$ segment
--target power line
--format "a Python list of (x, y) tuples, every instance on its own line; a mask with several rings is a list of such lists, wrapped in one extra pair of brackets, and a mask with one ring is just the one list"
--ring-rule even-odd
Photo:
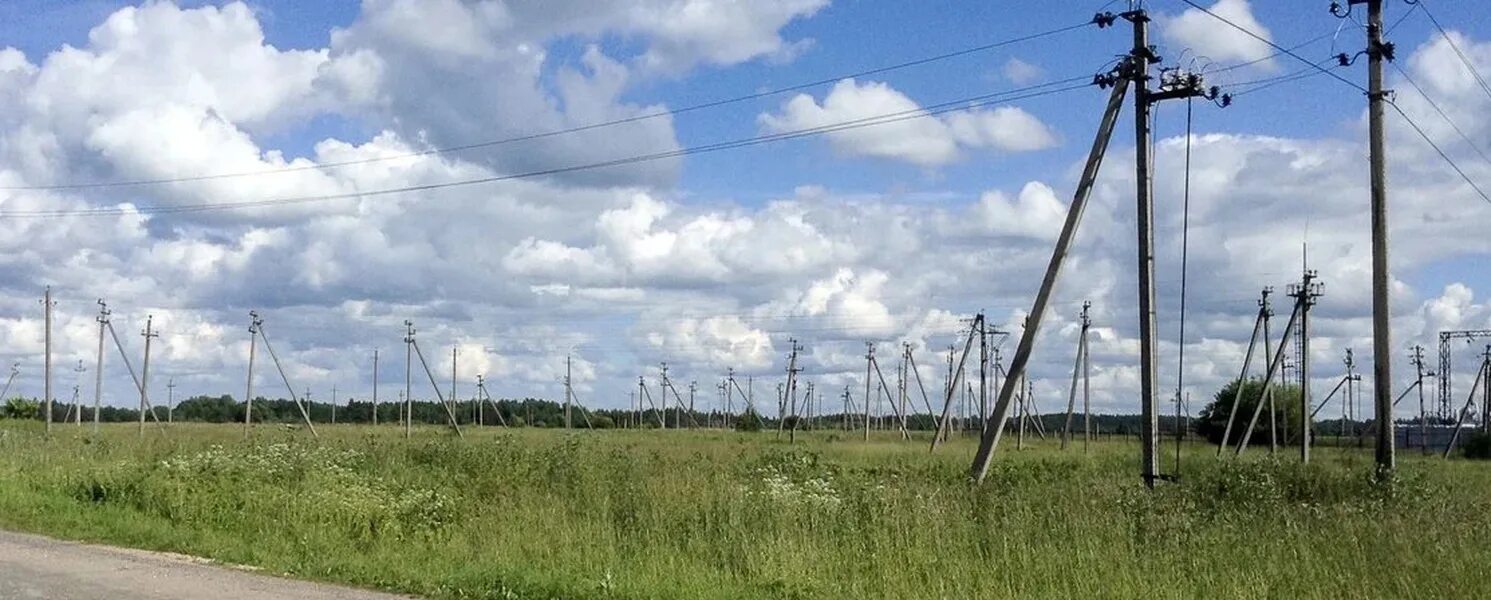
[(1464, 53), (1430, 10), (1425, 0), (1414, 0), (1411, 4), (1417, 5), (1429, 19), (1436, 29), (1449, 45), (1463, 64), (1470, 72), (1488, 99), (1491, 99), (1491, 88), (1470, 59)]
[(1393, 101), (1389, 100), (1388, 105), (1392, 106), (1421, 138), (1433, 148), (1440, 157), (1486, 202), (1491, 203), (1491, 197), (1477, 185), (1439, 145), (1435, 143), (1415, 121)]
[(1392, 62), (1393, 67), (1418, 93), (1433, 109), (1487, 164), (1491, 166), (1491, 159), (1455, 122), (1428, 94), (1409, 74), (1406, 69), (1399, 66), (1396, 62)]
[(269, 175), (318, 170), (328, 170), (342, 167), (454, 153), (542, 139), (693, 112), (758, 99), (825, 85), (847, 79), (875, 75), (983, 52), (1019, 43), (1041, 39), (1087, 27), (1096, 23), (1095, 19), (1086, 22), (894, 64), (733, 97), (708, 101), (670, 110), (661, 110), (629, 117), (538, 133), (454, 146), (435, 148), (409, 153), (247, 172), (222, 173), (183, 177), (28, 186), (0, 186), (0, 191), (23, 191), (66, 190), (145, 186)]
[(1333, 78), (1366, 94), (1367, 90), (1360, 85), (1309, 60), (1301, 56), (1292, 50), (1279, 45), (1272, 41), (1215, 13), (1191, 0), (1180, 0), (1188, 5), (1255, 39), (1268, 45), (1277, 51), (1309, 65), (1323, 73), (1329, 75)]
[[(0, 212), (0, 218), (41, 218), (191, 213), (308, 203), (343, 199), (364, 198), (509, 181), (606, 168), (740, 148), (928, 117), (950, 112), (982, 108), (996, 103), (1004, 103), (1062, 93), (1088, 87), (1091, 77), (1083, 76), (956, 100), (913, 109), (814, 127), (667, 151), (596, 162), (478, 178), (398, 187), (362, 192), (341, 193), (248, 201), (150, 206), (18, 211)], [(1085, 83), (1055, 87), (1080, 81)]]

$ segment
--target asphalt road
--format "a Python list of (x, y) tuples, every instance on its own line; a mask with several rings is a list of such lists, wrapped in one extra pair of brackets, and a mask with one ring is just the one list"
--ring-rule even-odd
[(167, 600), (190, 599), (239, 600), (392, 600), (405, 597), (334, 586), (289, 580), (211, 564), (205, 560), (186, 556), (75, 543), (27, 534), (0, 532), (0, 599), (91, 600)]

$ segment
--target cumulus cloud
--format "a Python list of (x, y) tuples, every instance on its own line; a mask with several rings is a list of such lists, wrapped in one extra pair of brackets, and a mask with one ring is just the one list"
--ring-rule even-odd
[[(1158, 20), (1162, 33), (1176, 48), (1175, 52), (1186, 49), (1217, 61), (1259, 61), (1255, 66), (1271, 70), (1278, 68), (1273, 59), (1264, 60), (1272, 54), (1272, 48), (1266, 43), (1222, 22), (1198, 9), (1189, 8), (1174, 17), (1160, 15)], [(1219, 0), (1208, 9), (1216, 15), (1226, 19), (1266, 40), (1272, 41), (1272, 32), (1255, 17), (1249, 0)]]
[[(1046, 124), (1018, 107), (1004, 106), (991, 109), (975, 109), (953, 113), (945, 117), (932, 116), (892, 121), (871, 126), (831, 131), (826, 136), (835, 149), (844, 154), (901, 160), (923, 166), (941, 166), (957, 160), (965, 148), (987, 148), (1005, 152), (1021, 152), (1045, 149), (1056, 145), (1056, 136)], [(767, 131), (779, 133), (851, 123), (866, 122), (885, 115), (911, 115), (922, 111), (921, 105), (883, 82), (858, 83), (851, 78), (836, 83), (821, 103), (804, 93), (785, 102), (779, 113), (763, 113), (758, 120)]]
[[(1017, 333), (1065, 212), (1075, 172), (1045, 180), (958, 180), (923, 190), (846, 189), (831, 171), (819, 180), (783, 182), (765, 199), (699, 198), (674, 179), (684, 164), (362, 198), (356, 192), (497, 176), (535, 165), (573, 164), (643, 149), (677, 147), (667, 117), (522, 147), (409, 157), (434, 145), (522, 135), (667, 109), (627, 99), (637, 81), (787, 56), (803, 47), (781, 27), (816, 12), (822, 1), (735, 3), (717, 13), (704, 1), (520, 3), (376, 0), (323, 49), (281, 50), (267, 45), (252, 12), (239, 4), (187, 9), (160, 2), (118, 12), (81, 46), (38, 57), (0, 49), (0, 186), (298, 169), (273, 176), (212, 179), (116, 191), (0, 190), (0, 211), (184, 204), (308, 194), (351, 193), (345, 200), (186, 215), (137, 213), (50, 219), (0, 218), (0, 334), (7, 360), (21, 360), (20, 393), (40, 392), (41, 286), (52, 284), (58, 299), (58, 364), (91, 363), (97, 335), (95, 298), (110, 300), (128, 353), (139, 356), (138, 330), (152, 313), (163, 336), (151, 368), (189, 393), (232, 393), (242, 384), (248, 309), (260, 310), (293, 379), (325, 399), (332, 384), (350, 395), (367, 395), (374, 350), (382, 351), (384, 384), (395, 384), (404, 318), (414, 320), (432, 367), (445, 371), (450, 347), (460, 347), (458, 378), (466, 394), (481, 373), (495, 396), (556, 396), (568, 355), (590, 406), (620, 407), (639, 370), (675, 364), (678, 380), (718, 378), (728, 367), (768, 388), (781, 376), (789, 338), (804, 344), (802, 377), (826, 389), (861, 382), (866, 341), (876, 342), (885, 365), (908, 343), (929, 388), (941, 383), (945, 347), (961, 342), (969, 315), (983, 309), (991, 322)], [(1302, 240), (1329, 287), (1315, 317), (1318, 365), (1336, 365), (1347, 346), (1367, 363), (1366, 167), (1356, 138), (1304, 139), (1213, 130), (1193, 139), (1188, 388), (1201, 398), (1235, 372), (1261, 286), (1281, 287), (1297, 279)], [(1114, 144), (1036, 348), (1031, 374), (1042, 400), (1058, 398), (1070, 368), (1080, 306), (1094, 301), (1094, 385), (1100, 411), (1136, 411), (1132, 149)], [(1396, 342), (1430, 344), (1440, 328), (1491, 326), (1491, 313), (1467, 281), (1432, 292), (1407, 285), (1427, 266), (1491, 255), (1491, 244), (1479, 228), (1491, 213), (1412, 133), (1394, 125), (1393, 196)], [(828, 139), (839, 152), (941, 167), (981, 149), (1012, 153), (1051, 146), (1058, 136), (1027, 112), (1004, 107), (909, 121)], [(907, 95), (883, 83), (843, 81), (819, 98), (799, 95), (759, 120), (769, 132), (921, 107)], [(1432, 40), (1402, 58), (1410, 71), (1474, 137), (1486, 132), (1482, 99), (1448, 47)], [(1173, 375), (1181, 171), (1163, 167), (1156, 174), (1163, 378)], [(366, 139), (321, 139), (292, 154), (272, 142), (320, 116), (360, 120), (375, 133)], [(113, 353), (106, 360), (105, 403), (131, 404), (127, 378)], [(1157, 143), (1157, 164), (1181, 165), (1184, 140), (1169, 137)], [(1399, 85), (1399, 103), (1423, 124), (1438, 118)], [(1489, 45), (1457, 36), (1485, 72), (1491, 72)], [(560, 62), (550, 52), (560, 40), (573, 50)], [(1485, 168), (1469, 158), (1460, 164), (1482, 180)], [(243, 64), (219, 65), (220, 55), (244, 56)]]

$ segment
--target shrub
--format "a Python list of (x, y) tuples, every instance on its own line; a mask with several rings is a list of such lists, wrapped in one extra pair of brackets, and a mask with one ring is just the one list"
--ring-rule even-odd
[(1486, 460), (1491, 459), (1491, 434), (1484, 431), (1477, 431), (1468, 436), (1462, 449), (1463, 454), (1466, 458), (1473, 459)]

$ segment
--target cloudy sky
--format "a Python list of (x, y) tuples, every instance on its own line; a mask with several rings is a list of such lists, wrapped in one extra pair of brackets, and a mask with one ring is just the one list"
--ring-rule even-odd
[[(54, 287), (58, 398), (91, 378), (98, 335), (96, 299), (104, 298), (137, 365), (146, 315), (160, 332), (152, 360), (152, 394), (242, 393), (248, 347), (248, 310), (258, 310), (294, 384), (319, 398), (369, 395), (374, 350), (382, 352), (382, 398), (403, 387), (403, 321), (412, 320), (431, 368), (447, 382), (455, 345), (463, 397), (482, 373), (496, 396), (558, 396), (567, 353), (582, 400), (595, 407), (624, 407), (639, 374), (654, 385), (662, 361), (680, 385), (697, 379), (703, 405), (728, 367), (767, 391), (781, 381), (791, 337), (803, 344), (803, 377), (832, 392), (863, 384), (865, 341), (875, 341), (891, 378), (904, 341), (912, 345), (931, 389), (941, 386), (947, 350), (975, 311), (1018, 335), (1107, 96), (1087, 82), (1128, 48), (1127, 30), (1088, 27), (899, 69), (884, 67), (1085, 23), (1102, 2), (1031, 3), (1017, 16), (992, 3), (867, 0), (506, 0), (163, 2), (12, 0), (0, 9), (0, 356), (19, 365), (14, 391), (41, 394), (42, 288)], [(1201, 70), (1239, 96), (1232, 108), (1194, 105), (1186, 389), (1199, 402), (1238, 370), (1262, 287), (1279, 289), (1277, 335), (1289, 310), (1282, 290), (1300, 276), (1304, 243), (1326, 287), (1313, 319), (1315, 384), (1322, 394), (1339, 378), (1348, 347), (1371, 379), (1365, 104), (1361, 92), (1173, 0), (1155, 0), (1155, 39), (1167, 63)], [(1489, 328), (1491, 206), (1390, 109), (1395, 390), (1408, 384), (1407, 350), (1444, 329)], [(1031, 365), (1043, 410), (1063, 405), (1082, 302), (1093, 302), (1094, 401), (1101, 412), (1138, 412), (1132, 120), (1123, 118)], [(1429, 3), (1455, 44), (1446, 42), (1422, 11), (1388, 0), (1398, 58), (1388, 75), (1400, 107), (1483, 189), (1491, 190), (1491, 97), (1456, 53), (1491, 75), (1491, 24), (1468, 3)], [(1176, 389), (1185, 105), (1171, 102), (1157, 112), (1156, 185), (1162, 391)], [(1216, 1), (1215, 11), (1315, 62), (1363, 47), (1363, 29), (1327, 14), (1327, 3)], [(126, 406), (136, 402), (116, 352), (107, 354), (105, 403)], [(792, 133), (890, 114), (921, 117), (803, 137)], [(702, 153), (675, 151), (777, 134), (787, 139)], [(1332, 72), (1364, 86), (1366, 61)], [(265, 364), (256, 389), (283, 394)], [(576, 170), (636, 156), (649, 160)]]

